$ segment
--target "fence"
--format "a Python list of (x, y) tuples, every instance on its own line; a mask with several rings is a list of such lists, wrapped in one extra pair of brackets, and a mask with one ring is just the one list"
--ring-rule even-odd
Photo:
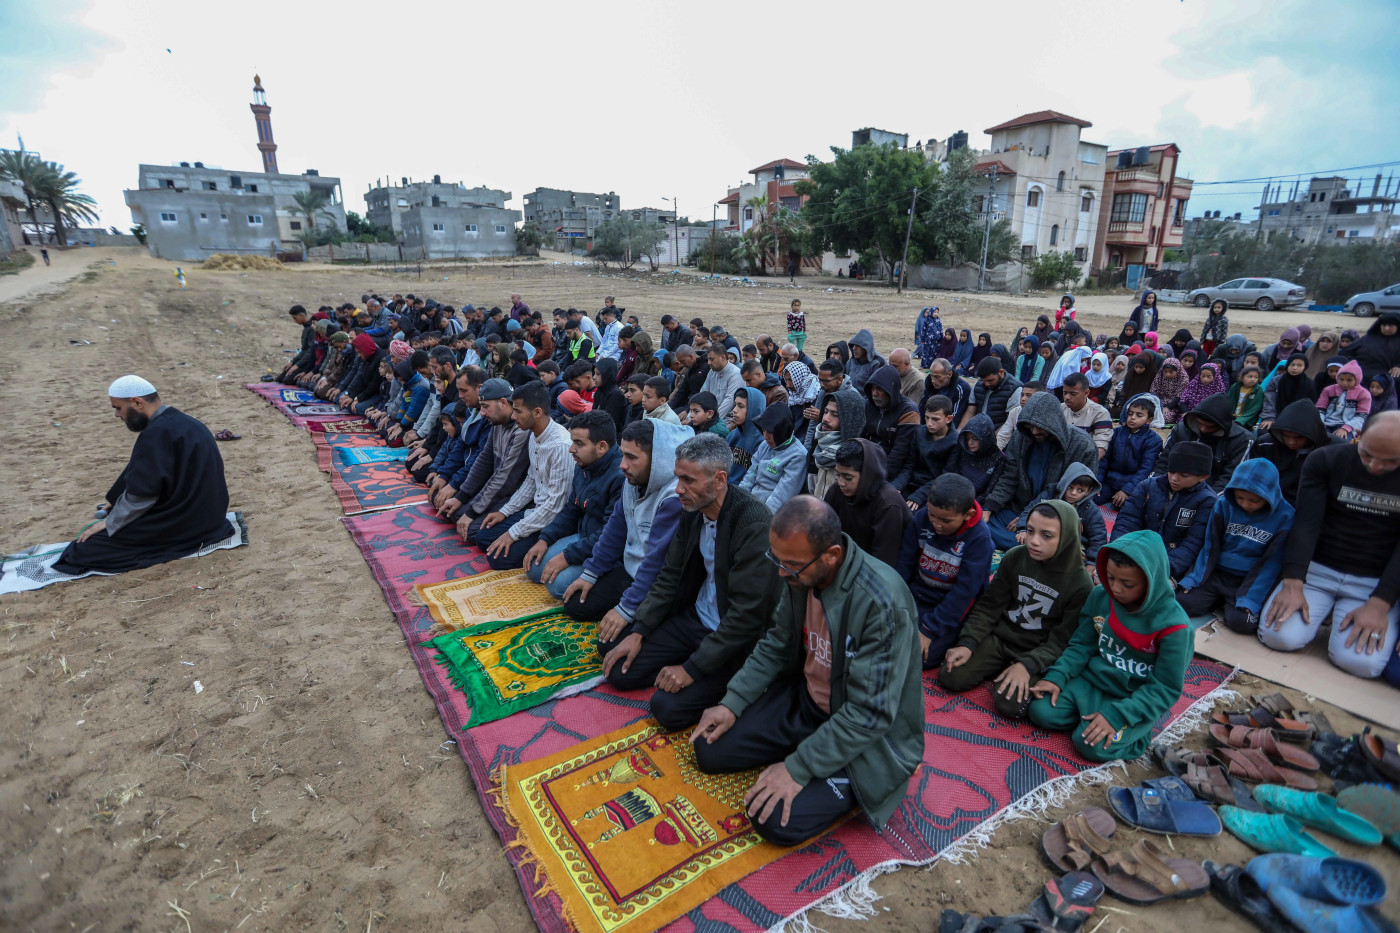
[[(950, 290), (974, 290), (978, 287), (979, 267), (974, 263), (965, 263), (956, 267), (928, 264), (910, 267), (908, 274), (908, 286), (914, 288)], [(1031, 279), (1020, 263), (1010, 262), (987, 269), (983, 284), (984, 290), (1016, 292), (1023, 291)]]

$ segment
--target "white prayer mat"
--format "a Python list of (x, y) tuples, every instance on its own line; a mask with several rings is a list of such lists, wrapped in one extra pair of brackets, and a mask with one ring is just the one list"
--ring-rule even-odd
[[(0, 595), (39, 589), (54, 583), (70, 581), (93, 575), (114, 575), (95, 571), (84, 574), (70, 575), (54, 570), (53, 565), (66, 549), (68, 541), (55, 544), (36, 545), (10, 556), (0, 566)], [(234, 533), (222, 541), (209, 545), (185, 557), (202, 557), (217, 550), (237, 548), (248, 543), (247, 525), (241, 512), (229, 512), (227, 517), (234, 527)]]

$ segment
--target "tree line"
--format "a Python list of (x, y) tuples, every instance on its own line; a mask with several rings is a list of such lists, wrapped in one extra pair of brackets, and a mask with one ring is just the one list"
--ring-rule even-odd
[[(98, 219), (95, 200), (79, 190), (81, 179), (62, 164), (43, 160), (35, 153), (24, 150), (0, 150), (0, 178), (17, 184), (25, 196), (28, 222), (42, 245), (44, 241), (44, 224), (52, 225), (53, 240), (60, 246), (67, 246), (66, 229), (79, 227), (82, 222), (95, 223)], [(41, 209), (47, 209), (48, 219), (41, 219)]]

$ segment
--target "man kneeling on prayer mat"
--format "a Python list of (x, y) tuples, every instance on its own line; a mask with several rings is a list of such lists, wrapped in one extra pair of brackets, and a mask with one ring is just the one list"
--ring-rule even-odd
[(910, 591), (892, 567), (861, 550), (842, 530), (833, 508), (806, 494), (787, 501), (772, 517), (767, 555), (786, 583), (771, 626), (730, 681), (721, 703), (707, 710), (691, 735), (699, 768), (707, 774), (732, 773), (767, 765), (744, 799), (754, 830), (772, 843), (791, 847), (821, 834), (859, 806), (876, 827), (882, 827), (900, 803), (923, 756), (924, 710), (917, 611)]
[(183, 557), (231, 536), (235, 530), (227, 518), (229, 499), (222, 460), (214, 437), (202, 422), (162, 403), (154, 385), (139, 376), (129, 375), (117, 379), (108, 389), (109, 400), (117, 418), (138, 435), (128, 464), (106, 495), (106, 518), (87, 528), (77, 540), (69, 544), (54, 566), (54, 570), (73, 575), (95, 572), (114, 573), (151, 566)]

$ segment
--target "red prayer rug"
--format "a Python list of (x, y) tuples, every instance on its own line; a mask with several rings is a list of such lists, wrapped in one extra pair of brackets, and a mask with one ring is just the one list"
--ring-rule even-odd
[[(901, 865), (924, 865), (984, 840), (1000, 821), (1053, 804), (1084, 781), (1108, 782), (1115, 766), (1099, 766), (1077, 756), (1066, 734), (1043, 732), (1026, 723), (1003, 720), (994, 713), (990, 691), (985, 685), (963, 695), (949, 695), (928, 675), (924, 678), (926, 725), (924, 764), (911, 781), (910, 792), (882, 833), (859, 817), (734, 883), (664, 928), (675, 933), (720, 929), (740, 931), (764, 931), (830, 898), (858, 905), (870, 877)], [(552, 755), (649, 717), (648, 690), (622, 694), (607, 685), (465, 730), (471, 714), (465, 698), (424, 645), (434, 622), (426, 609), (407, 602), (405, 592), (414, 584), (454, 579), (488, 569), (480, 549), (463, 545), (455, 530), (420, 506), (344, 519), (382, 588), (450, 737), (466, 762), (487, 815), (506, 847), (537, 925), (546, 933), (569, 931), (558, 897), (543, 890), (532, 865), (521, 865), (522, 849), (510, 846), (517, 834), (494, 800), (492, 779), (500, 767)], [(1185, 694), (1159, 728), (1170, 727), (1164, 741), (1195, 725), (1232, 674), (1231, 668), (1197, 658), (1187, 669)]]
[(429, 497), (427, 488), (413, 481), (406, 473), (402, 461), (346, 465), (339, 462), (332, 462), (330, 466), (331, 485), (347, 515), (398, 508), (427, 502)]

